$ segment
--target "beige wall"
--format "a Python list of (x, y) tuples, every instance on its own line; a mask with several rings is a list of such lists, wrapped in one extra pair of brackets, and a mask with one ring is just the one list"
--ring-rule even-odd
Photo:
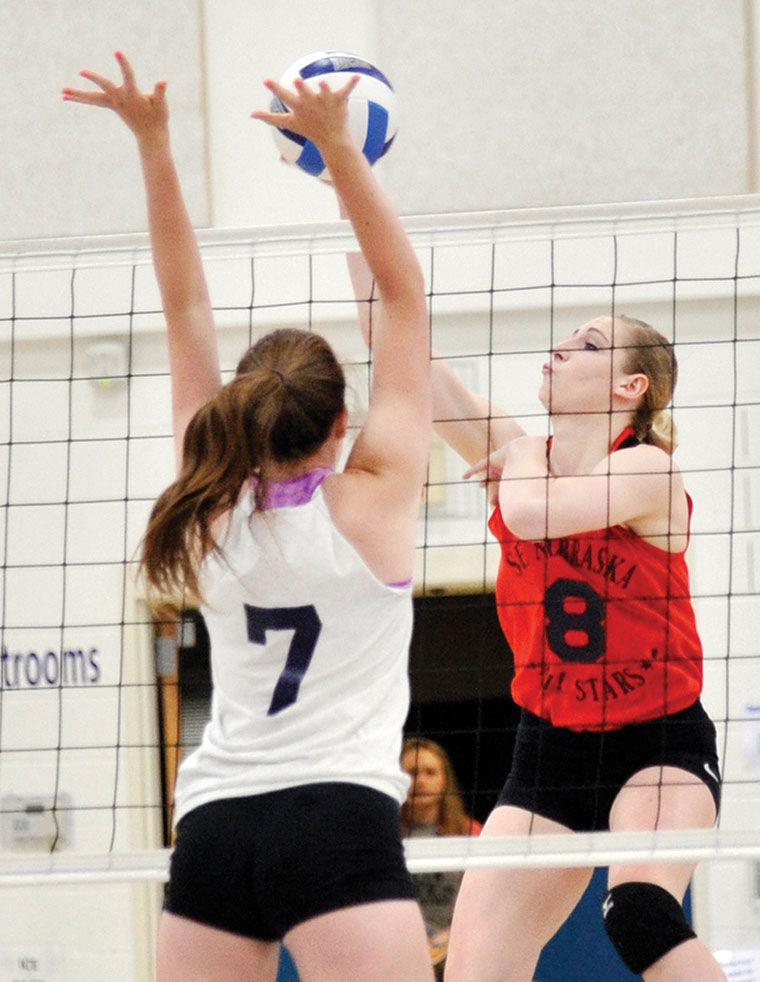
[(379, 3), (379, 35), (390, 74), (403, 86), (402, 106), (409, 134), (389, 161), (389, 178), (397, 187), (403, 209), (417, 211), (470, 210), (729, 194), (749, 191), (749, 143), (752, 126), (747, 100), (745, 51), (747, 40), (743, 0), (608, 0), (604, 4), (591, 0), (481, 0), (473, 5), (454, 0), (410, 0), (404, 3)]
[(207, 177), (204, 156), (204, 130), (200, 0), (76, 0), (1, 0), (0, 62), (4, 78), (0, 101), (0, 239), (120, 232), (146, 228), (137, 156), (123, 125), (112, 114), (61, 102), (62, 87), (92, 87), (77, 75), (84, 67), (112, 76), (117, 66), (112, 53), (120, 48), (132, 58), (139, 79), (151, 84), (160, 77), (169, 78), (175, 150), (194, 221), (199, 225), (208, 223)]
[(278, 164), (272, 141), (248, 113), (268, 100), (260, 83), (265, 74), (277, 75), (300, 54), (319, 48), (349, 48), (375, 59), (392, 79), (399, 97), (402, 130), (383, 166), (384, 178), (403, 214), (736, 194), (756, 191), (754, 49), (754, 0), (613, 0), (478, 0), (332, 0), (327, 5), (299, 0), (286, 6), (258, 0), (79, 0), (3, 0), (0, 57), (6, 82), (0, 94), (0, 238), (133, 231), (145, 226), (135, 149), (116, 119), (60, 102), (60, 87), (75, 84), (80, 67), (113, 72), (112, 50), (119, 47), (131, 56), (144, 86), (167, 77), (176, 154), (194, 222), (226, 227), (327, 220), (336, 212), (329, 189), (316, 188)]

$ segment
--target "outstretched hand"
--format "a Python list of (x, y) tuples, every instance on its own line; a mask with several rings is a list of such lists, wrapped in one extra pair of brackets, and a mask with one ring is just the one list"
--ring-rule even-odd
[(120, 52), (116, 52), (115, 56), (121, 70), (122, 84), (118, 85), (104, 76), (89, 70), (80, 71), (80, 76), (97, 85), (99, 90), (63, 88), (62, 95), (64, 100), (111, 109), (118, 115), (141, 142), (167, 130), (168, 110), (165, 96), (166, 82), (162, 80), (156, 83), (152, 92), (142, 92), (137, 86), (133, 70), (126, 57)]
[(252, 117), (268, 124), (296, 132), (321, 148), (335, 140), (342, 140), (348, 136), (348, 98), (361, 77), (356, 75), (338, 89), (332, 91), (325, 81), (320, 82), (318, 90), (314, 90), (299, 77), (295, 79), (291, 90), (268, 78), (263, 84), (282, 102), (285, 111), (279, 112), (261, 110), (252, 112)]

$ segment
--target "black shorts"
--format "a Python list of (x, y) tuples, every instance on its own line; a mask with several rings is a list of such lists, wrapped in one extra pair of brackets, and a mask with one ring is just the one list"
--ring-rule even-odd
[(344, 907), (383, 900), (414, 898), (414, 892), (403, 853), (398, 803), (386, 794), (358, 785), (346, 783), (322, 783), (246, 797), (226, 799), (199, 806), (179, 820), (164, 907), (167, 911), (237, 934), (261, 940), (280, 940), (294, 926), (314, 916)]
[(575, 831), (608, 830), (611, 806), (622, 786), (636, 773), (646, 767), (667, 765), (683, 769), (699, 777), (711, 792), (718, 810), (720, 803), (720, 780), (715, 727), (698, 701), (684, 710), (667, 716), (605, 732), (577, 731), (555, 726), (525, 710), (521, 714), (516, 736), (512, 767), (497, 804), (518, 806), (558, 822)]

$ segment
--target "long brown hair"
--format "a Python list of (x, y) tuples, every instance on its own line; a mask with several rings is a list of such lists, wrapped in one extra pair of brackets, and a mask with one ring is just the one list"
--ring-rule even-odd
[[(433, 753), (440, 761), (444, 774), (445, 780), (437, 823), (437, 830), (440, 835), (466, 835), (472, 832), (473, 821), (465, 810), (461, 792), (450, 758), (444, 748), (436, 742), (428, 738), (420, 736), (409, 736), (404, 739), (401, 758), (410, 753), (416, 754), (423, 749)], [(414, 823), (413, 805), (408, 798), (401, 806), (402, 828), (405, 834), (410, 830)]]
[(143, 541), (141, 566), (151, 587), (161, 593), (189, 593), (198, 597), (198, 569), (203, 557), (219, 548), (213, 532), (214, 521), (235, 505), (244, 483), (253, 478), (256, 509), (266, 508), (267, 482), (262, 469), (267, 462), (296, 462), (319, 450), (345, 405), (345, 375), (332, 349), (320, 335), (297, 329), (280, 329), (263, 336), (241, 357), (235, 378), (220, 389), (214, 398), (201, 407), (189, 423), (184, 436), (181, 470), (176, 480), (156, 499)]
[(616, 318), (625, 326), (627, 336), (625, 341), (626, 351), (625, 372), (646, 374), (649, 384), (632, 422), (636, 437), (642, 442), (654, 444), (672, 455), (677, 442), (675, 425), (668, 410), (678, 378), (678, 367), (673, 345), (658, 331), (645, 321), (618, 314)]

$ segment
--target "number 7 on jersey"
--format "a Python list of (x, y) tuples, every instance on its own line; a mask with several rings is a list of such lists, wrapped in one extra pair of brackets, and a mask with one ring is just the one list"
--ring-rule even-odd
[(247, 622), (247, 637), (253, 644), (265, 645), (267, 630), (290, 630), (294, 632), (289, 648), (285, 664), (275, 686), (267, 715), (274, 715), (296, 702), (301, 683), (311, 661), (321, 629), (321, 622), (313, 605), (277, 608), (263, 608), (244, 604)]

